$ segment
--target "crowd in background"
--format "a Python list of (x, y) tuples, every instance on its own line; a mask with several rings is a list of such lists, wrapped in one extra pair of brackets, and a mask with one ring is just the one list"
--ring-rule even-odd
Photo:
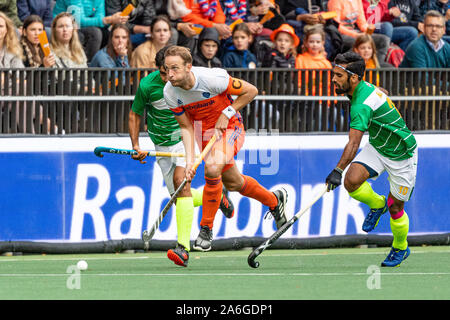
[[(389, 67), (436, 68), (450, 68), (450, 0), (289, 0), (51, 0), (0, 0), (0, 68), (40, 67), (55, 68), (83, 68), (92, 67), (115, 68), (155, 68), (155, 56), (158, 50), (169, 44), (176, 44), (190, 48), (196, 66), (234, 68), (266, 68), (328, 69), (336, 54), (352, 50), (360, 54), (366, 61), (368, 69)], [(42, 48), (40, 34), (45, 31), (49, 41), (49, 54)], [(129, 13), (122, 13), (130, 3), (135, 8)]]

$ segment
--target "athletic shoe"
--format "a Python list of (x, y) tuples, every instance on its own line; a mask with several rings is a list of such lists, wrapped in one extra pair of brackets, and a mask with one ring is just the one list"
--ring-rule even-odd
[(177, 245), (175, 249), (169, 249), (167, 253), (168, 258), (174, 262), (175, 264), (180, 266), (187, 267), (189, 258), (189, 252), (181, 245), (177, 243)]
[(234, 206), (230, 199), (228, 197), (228, 189), (227, 191), (225, 187), (223, 187), (223, 191), (222, 196), (223, 194), (220, 204), (220, 209), (227, 219), (228, 218), (232, 218), (234, 215)]
[(194, 243), (193, 248), (196, 250), (203, 251), (207, 251), (211, 250), (211, 244), (213, 236), (212, 230), (207, 226), (201, 226), (201, 229), (197, 238)]
[(372, 231), (377, 225), (381, 216), (388, 210), (387, 203), (385, 199), (385, 204), (383, 208), (375, 209), (371, 209), (370, 211), (366, 217), (363, 223), (362, 229), (363, 231), (368, 232)]
[(278, 202), (277, 206), (273, 209), (270, 210), (270, 212), (273, 216), (275, 220), (277, 228), (278, 229), (280, 229), (287, 221), (285, 214), (285, 207), (287, 200), (288, 195), (287, 194), (286, 189), (282, 188), (273, 192), (276, 197), (278, 201)]
[(390, 252), (387, 257), (381, 264), (382, 267), (399, 267), (403, 260), (405, 260), (410, 254), (410, 250), (407, 246), (406, 250), (402, 250), (396, 249), (392, 247)]

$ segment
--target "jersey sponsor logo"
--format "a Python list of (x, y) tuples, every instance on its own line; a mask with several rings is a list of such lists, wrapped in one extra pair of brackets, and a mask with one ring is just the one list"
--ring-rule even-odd
[(211, 96), (209, 92), (204, 92), (202, 93), (203, 97), (207, 98), (211, 98), (209, 97)]
[(179, 105), (183, 105), (183, 101), (179, 99), (178, 98), (177, 102)]
[(212, 99), (205, 102), (202, 102), (189, 105), (184, 106), (184, 109), (187, 110), (193, 110), (202, 108), (207, 107), (213, 105), (214, 105), (215, 101), (216, 100)]

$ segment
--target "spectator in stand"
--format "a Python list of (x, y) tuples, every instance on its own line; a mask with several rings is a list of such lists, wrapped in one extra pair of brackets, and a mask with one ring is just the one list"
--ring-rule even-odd
[(151, 29), (151, 38), (140, 45), (133, 51), (132, 60), (131, 58), (130, 63), (131, 67), (136, 68), (156, 68), (156, 64), (155, 59), (157, 52), (168, 44), (171, 37), (171, 28), (169, 19), (165, 16), (158, 16), (152, 20), (150, 27)]
[(325, 43), (325, 49), (328, 58), (332, 60), (339, 53), (341, 53), (342, 42), (342, 38), (332, 20), (326, 20), (320, 15), (315, 13), (324, 11), (320, 0), (313, 0), (309, 1), (305, 0), (282, 0), (280, 4), (282, 14), (286, 17), (287, 23), (294, 27), (296, 34), (300, 39), (304, 39), (304, 27), (319, 24), (323, 25), (326, 36)]
[(19, 19), (23, 22), (28, 16), (34, 14), (40, 16), (44, 22), (44, 26), (48, 36), (50, 37), (51, 32), (50, 30), (53, 17), (52, 14), (52, 7), (51, 0), (17, 0), (17, 10)]
[(434, 10), (439, 12), (445, 17), (446, 21), (446, 29), (445, 34), (442, 39), (443, 39), (450, 43), (450, 1), (448, 0), (422, 0), (419, 7), (422, 16), (425, 16), (426, 13), (431, 10)]
[[(423, 23), (423, 17), (421, 16), (419, 8), (416, 4), (416, 0), (390, 0), (388, 7), (392, 14), (393, 18), (391, 22), (394, 27), (407, 26), (411, 26), (417, 29), (422, 33), (424, 32)], [(395, 11), (392, 11), (393, 8), (396, 8)]]
[[(24, 54), (23, 61), (24, 67), (35, 68), (51, 68), (56, 67), (55, 60), (55, 56), (52, 52), (46, 57), (41, 47), (38, 35), (44, 31), (44, 27), (42, 19), (36, 15), (30, 15), (23, 21), (22, 36), (20, 41)], [(39, 103), (40, 113), (39, 124), (44, 125), (43, 106)], [(47, 134), (51, 133), (51, 122), (50, 118), (47, 118)], [(41, 93), (42, 88), (36, 87), (34, 89)], [(32, 108), (33, 118), (35, 117), (35, 107)], [(54, 127), (54, 132), (57, 133), (58, 129), (56, 125)], [(45, 82), (40, 82), (40, 86), (47, 85)], [(35, 132), (34, 126), (32, 126), (31, 131)], [(33, 104), (38, 104), (38, 102), (33, 102)]]
[(362, 0), (365, 16), (369, 24), (375, 24), (375, 33), (383, 34), (390, 38), (392, 42), (396, 44), (404, 51), (405, 51), (410, 42), (417, 38), (418, 34), (417, 28), (410, 26), (398, 26), (394, 27), (391, 22), (394, 17), (400, 16), (401, 12), (397, 7), (388, 8), (389, 0)]
[(217, 56), (218, 50), (220, 44), (219, 35), (218, 31), (214, 28), (204, 28), (199, 36), (197, 52), (193, 56), (193, 65), (198, 66), (210, 68), (214, 68), (216, 67), (221, 68), (222, 64), (220, 60)]
[(267, 53), (262, 63), (261, 67), (278, 68), (294, 68), (296, 63), (297, 49), (300, 43), (299, 39), (295, 33), (293, 27), (288, 24), (282, 24), (278, 29), (274, 30), (270, 37), (275, 46), (272, 50)]
[[(342, 34), (343, 42), (342, 52), (350, 51), (356, 38), (356, 37), (363, 33), (371, 34), (375, 29), (375, 25), (368, 23), (365, 17), (361, 0), (355, 0), (351, 1), (343, 0), (330, 0), (328, 3), (328, 11), (334, 11), (338, 14), (334, 19), (338, 26), (338, 31)], [(380, 61), (385, 61), (386, 56), (391, 40), (387, 36), (380, 34), (373, 34), (373, 38), (377, 47), (378, 57)]]
[[(23, 56), (22, 49), (19, 42), (14, 24), (11, 19), (6, 16), (3, 12), (0, 12), (0, 68), (23, 68), (24, 66), (22, 60)], [(13, 95), (12, 89), (13, 85), (12, 81), (12, 72), (10, 71), (0, 74), (0, 95), (2, 96)], [(8, 112), (13, 112), (12, 103), (3, 101), (0, 100), (0, 112), (3, 114), (4, 118)], [(10, 119), (19, 119), (19, 108), (16, 108), (16, 114), (14, 118), (11, 114)], [(7, 77), (9, 85), (7, 88), (4, 83)], [(21, 79), (17, 76), (17, 82)], [(18, 82), (16, 87), (20, 86)]]
[(249, 9), (250, 13), (247, 17), (247, 21), (253, 22), (257, 22), (260, 24), (265, 15), (269, 13), (269, 10), (272, 14), (272, 17), (264, 22), (262, 24), (262, 31), (263, 35), (270, 35), (271, 32), (279, 27), (284, 23), (286, 23), (286, 18), (281, 14), (282, 7), (274, 0), (249, 0)]
[(132, 58), (132, 47), (130, 39), (130, 33), (128, 28), (123, 24), (116, 24), (112, 27), (107, 45), (104, 48), (97, 52), (89, 65), (90, 67), (111, 68), (126, 68), (130, 67), (129, 63), (129, 59)]
[(130, 40), (135, 48), (146, 41), (146, 35), (151, 33), (150, 25), (153, 19), (156, 15), (156, 11), (154, 6), (153, 1), (143, 0), (105, 0), (105, 15), (113, 15), (119, 12), (121, 13), (130, 3), (136, 8), (129, 14), (129, 19), (126, 23), (126, 25), (130, 31)]
[(365, 60), (366, 64), (366, 69), (371, 69), (388, 68), (393, 66), (383, 61), (379, 61), (376, 54), (376, 48), (375, 44), (371, 35), (366, 34), (362, 34), (356, 38), (355, 42), (353, 46), (353, 51), (357, 53)]
[(313, 0), (309, 1), (305, 0), (284, 0), (280, 2), (281, 11), (287, 21), (287, 23), (293, 26), (296, 32), (297, 36), (301, 39), (303, 38), (303, 30), (306, 25), (325, 24), (325, 20), (319, 15), (313, 14), (313, 11), (323, 11), (322, 4), (320, 0)]
[(70, 13), (62, 12), (55, 17), (52, 22), (51, 41), (51, 49), (55, 56), (55, 60), (57, 68), (87, 68), (87, 58), (78, 37), (76, 30), (74, 17)]
[(24, 53), (24, 67), (33, 67), (37, 68), (42, 67), (53, 67), (55, 64), (55, 57), (53, 53), (47, 56), (45, 56), (43, 51), (41, 47), (38, 35), (44, 31), (44, 27), (42, 19), (36, 15), (29, 15), (25, 20), (23, 24), (22, 35), (20, 42)]
[[(357, 53), (365, 60), (366, 66), (366, 70), (374, 69), (387, 68), (392, 68), (393, 66), (385, 62), (378, 60), (376, 53), (376, 47), (374, 42), (371, 36), (367, 34), (364, 34), (357, 37), (353, 46), (353, 51)], [(370, 75), (369, 79), (363, 79), (369, 82), (378, 86), (380, 85), (380, 81), (378, 72), (376, 72), (376, 79), (373, 78), (374, 73), (372, 72)]]
[(249, 50), (250, 44), (252, 40), (252, 35), (246, 23), (242, 23), (235, 26), (232, 33), (232, 45), (226, 48), (222, 61), (223, 67), (226, 68), (256, 68), (257, 62), (255, 55)]
[[(23, 68), (24, 66), (22, 59), (23, 59), (23, 53), (22, 48), (19, 43), (19, 40), (16, 33), (14, 24), (11, 19), (7, 17), (5, 13), (0, 12), (0, 68)], [(5, 89), (1, 85), (2, 90)]]
[(405, 56), (400, 66), (406, 68), (450, 68), (450, 44), (442, 39), (445, 32), (445, 17), (437, 11), (432, 10), (427, 12), (424, 18), (424, 34), (420, 36), (410, 44), (405, 53)]
[(73, 15), (79, 29), (79, 37), (85, 51), (88, 61), (90, 61), (99, 50), (107, 37), (109, 25), (126, 23), (130, 16), (121, 16), (120, 11), (110, 16), (105, 16), (105, 0), (57, 0), (53, 9), (53, 17), (62, 12), (68, 12)]
[(150, 26), (152, 21), (157, 15), (154, 1), (144, 0), (105, 0), (105, 15), (113, 15), (124, 10), (130, 3), (136, 8), (130, 13), (130, 17), (126, 24), (130, 32), (130, 38), (134, 47), (136, 47), (143, 43), (148, 39), (145, 37), (151, 33), (151, 28)]
[[(319, 71), (314, 70), (305, 72), (305, 80), (304, 87), (302, 90), (302, 76), (300, 71), (298, 75), (298, 85), (301, 91), (305, 95), (321, 96), (326, 95), (334, 95), (331, 91), (331, 77), (324, 78), (323, 74), (328, 73), (332, 66), (330, 62), (326, 57), (325, 44), (326, 35), (322, 24), (305, 26), (302, 49), (302, 53), (297, 56), (296, 63), (296, 69), (323, 69)], [(309, 113), (308, 117), (315, 117), (322, 118), (322, 104), (326, 103), (328, 107), (331, 107), (331, 101), (324, 102), (321, 100), (305, 102), (301, 108)], [(303, 125), (310, 126), (312, 130), (321, 130), (322, 126), (322, 121), (311, 121), (313, 122)], [(327, 84), (323, 85), (324, 79), (328, 79)], [(322, 85), (316, 86), (316, 80)], [(324, 88), (327, 88), (327, 93), (324, 94)], [(332, 111), (337, 115), (335, 107)], [(329, 108), (325, 109), (328, 115), (329, 109)], [(311, 91), (310, 90), (310, 85), (312, 82)], [(318, 87), (318, 92), (316, 92), (316, 87)], [(327, 114), (324, 118), (328, 118)]]
[[(304, 36), (301, 54), (297, 55), (295, 66), (296, 69), (332, 69), (331, 62), (326, 58), (325, 41), (326, 34), (322, 25), (318, 24), (319, 25), (309, 25), (304, 28)], [(313, 85), (311, 94), (315, 96), (315, 85)], [(319, 86), (319, 95), (322, 96), (322, 86)], [(313, 77), (312, 82), (315, 83), (315, 71), (312, 75)], [(309, 83), (308, 74), (306, 74), (306, 83)], [(299, 88), (301, 85), (301, 79), (299, 74)], [(308, 92), (304, 93), (308, 95)]]
[(0, 0), (0, 12), (3, 12), (14, 24), (17, 29), (21, 32), (21, 29), (23, 24), (21, 20), (19, 19), (17, 9), (17, 4), (16, 0)]
[[(271, 30), (263, 27), (262, 23), (259, 23), (260, 19), (258, 12), (264, 15), (269, 11), (269, 3), (262, 3), (257, 6), (249, 0), (220, 0), (220, 3), (223, 9), (226, 19), (225, 24), (230, 25), (237, 20), (240, 19), (245, 23), (246, 23), (253, 36), (253, 37), (260, 36), (267, 36), (271, 34)], [(252, 12), (256, 14), (254, 16)]]
[[(231, 35), (231, 30), (229, 26), (225, 23), (226, 17), (220, 4), (219, 0), (184, 0), (185, 6), (191, 12), (186, 15), (182, 16), (183, 23), (184, 22), (201, 25), (204, 28), (208, 28), (215, 27), (219, 33), (220, 39), (228, 39)], [(194, 48), (190, 48), (192, 53), (195, 51)]]

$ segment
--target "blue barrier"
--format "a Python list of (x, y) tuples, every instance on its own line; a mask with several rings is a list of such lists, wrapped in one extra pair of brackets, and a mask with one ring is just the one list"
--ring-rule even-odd
[[(95, 146), (108, 143), (112, 146), (129, 148), (129, 138), (80, 138), (16, 139), (4, 138), (0, 143), (0, 172), (2, 179), (0, 186), (0, 240), (82, 241), (139, 238), (143, 230), (150, 227), (169, 198), (161, 173), (153, 158), (148, 158), (146, 165), (132, 160), (128, 156), (105, 154), (103, 158), (96, 157), (93, 152)], [(279, 136), (276, 144), (267, 137), (247, 137), (246, 147), (238, 155), (236, 163), (242, 172), (253, 177), (271, 191), (283, 186), (289, 193), (287, 206), (288, 216), (292, 216), (319, 190), (325, 178), (338, 161), (347, 136)], [(411, 200), (404, 206), (410, 218), (410, 234), (450, 232), (449, 198), (450, 164), (450, 135), (417, 135), (420, 147), (416, 187)], [(328, 193), (283, 236), (296, 238), (353, 234), (362, 233), (361, 225), (368, 208), (349, 197), (345, 189), (341, 186), (333, 192)], [(234, 191), (230, 196), (237, 210), (233, 219), (226, 219), (218, 212), (213, 228), (215, 238), (248, 237), (269, 237), (275, 230), (274, 220), (263, 219), (267, 208), (256, 201), (243, 197)], [(155, 235), (155, 239), (176, 240), (176, 224), (173, 207)], [(377, 192), (387, 194), (389, 189), (386, 172), (371, 184)], [(195, 209), (194, 222), (191, 235), (193, 239), (198, 235), (201, 211), (201, 207)], [(381, 221), (375, 233), (390, 233), (389, 219), (387, 214)], [(192, 184), (196, 189), (204, 186), (203, 167), (201, 166)], [(279, 147), (271, 149), (267, 145), (275, 145)]]

